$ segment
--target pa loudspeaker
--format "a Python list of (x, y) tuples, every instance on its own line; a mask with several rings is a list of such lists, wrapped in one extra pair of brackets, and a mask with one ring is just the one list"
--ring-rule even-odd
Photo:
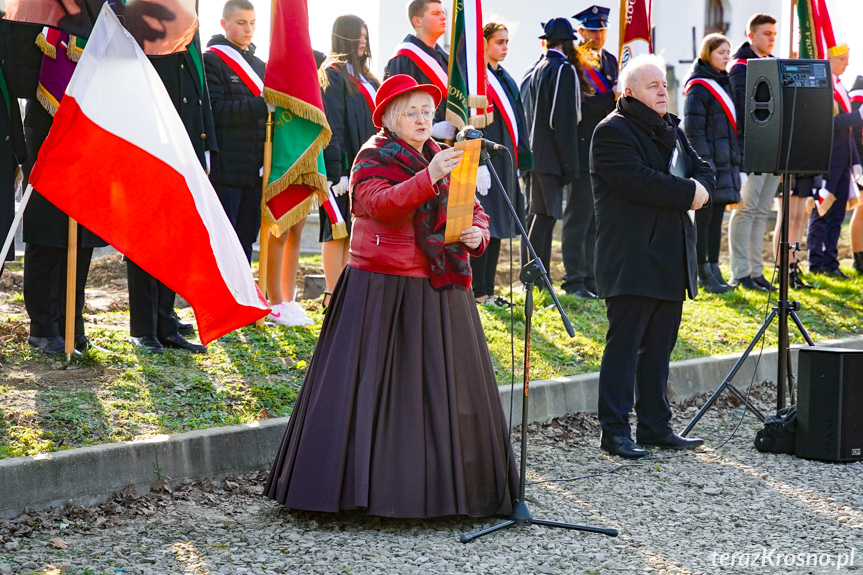
[(744, 170), (749, 173), (788, 173), (804, 175), (817, 175), (829, 172), (833, 133), (833, 99), (832, 72), (828, 60), (808, 60), (760, 58), (748, 60), (747, 68), (744, 118), (737, 120), (745, 122), (744, 147)]
[(799, 373), (796, 436), (796, 455), (802, 458), (837, 462), (863, 460), (863, 385), (863, 350), (820, 347), (802, 347), (799, 352)]

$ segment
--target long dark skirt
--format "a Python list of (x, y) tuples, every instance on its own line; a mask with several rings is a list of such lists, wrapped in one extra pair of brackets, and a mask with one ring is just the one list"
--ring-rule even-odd
[(434, 291), (427, 279), (381, 274), (346, 267), (335, 289), (309, 369), (266, 484), (264, 495), (294, 509), (330, 512), (362, 508), (370, 515), (411, 518), (462, 515), (478, 517), (510, 512), (518, 479), (489, 353), (473, 297), (461, 288)]

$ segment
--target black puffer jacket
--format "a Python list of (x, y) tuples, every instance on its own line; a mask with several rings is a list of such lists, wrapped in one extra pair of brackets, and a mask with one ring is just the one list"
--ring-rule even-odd
[[(695, 83), (691, 85), (686, 92), (684, 103), (684, 131), (691, 145), (701, 158), (709, 163), (714, 170), (716, 177), (716, 184), (711, 200), (715, 203), (729, 204), (740, 202), (740, 178), (739, 174), (742, 169), (742, 160), (735, 131), (728, 119), (722, 106), (713, 94), (703, 85)], [(692, 79), (703, 78), (715, 81), (734, 99), (727, 72), (717, 70), (699, 58), (694, 65), (686, 81), (687, 85)]]
[[(219, 152), (213, 159), (210, 178), (213, 183), (236, 187), (248, 187), (261, 185), (260, 170), (263, 164), (263, 152), (268, 109), (262, 96), (255, 96), (232, 70), (217, 54), (208, 51), (203, 56), (216, 131)], [(222, 35), (215, 35), (208, 43), (208, 47), (216, 45), (225, 46), (240, 53), (260, 77), (264, 77), (265, 63), (254, 55), (255, 49), (253, 44), (245, 51), (240, 51)]]

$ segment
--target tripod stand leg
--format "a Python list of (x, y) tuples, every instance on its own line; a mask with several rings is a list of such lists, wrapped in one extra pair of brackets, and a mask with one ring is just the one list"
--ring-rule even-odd
[[(772, 322), (777, 315), (777, 310), (773, 309), (764, 322), (756, 335), (750, 342), (748, 346), (740, 358), (736, 363), (726, 378), (714, 392), (705, 405), (703, 406), (681, 434), (685, 438), (715, 402), (724, 390), (729, 387), (739, 394), (740, 392), (731, 386), (730, 382), (742, 366), (757, 343), (761, 338)], [(765, 416), (761, 415), (759, 418), (763, 421)], [(745, 396), (739, 397), (745, 401)]]
[(789, 314), (792, 319), (803, 337), (809, 346), (815, 346), (814, 342), (803, 325), (802, 322), (794, 310), (790, 310)]
[(515, 520), (507, 520), (505, 522), (488, 528), (471, 534), (462, 535), (459, 540), (463, 543), (467, 543), (473, 540), (481, 537), (516, 525)]
[(746, 395), (739, 390), (732, 384), (729, 383), (727, 387), (739, 400), (747, 406), (748, 410), (752, 412), (761, 422), (765, 421), (766, 417), (747, 397)]
[(602, 528), (563, 523), (543, 520), (532, 520), (533, 524), (553, 527), (577, 530), (587, 532), (607, 535), (615, 538), (618, 534), (618, 530), (611, 528)]

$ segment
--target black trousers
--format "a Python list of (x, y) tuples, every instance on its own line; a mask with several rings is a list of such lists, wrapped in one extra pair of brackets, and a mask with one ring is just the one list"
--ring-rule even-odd
[(239, 239), (248, 260), (251, 264), (253, 245), (260, 231), (261, 223), (261, 210), (262, 190), (260, 185), (240, 188), (227, 186), (219, 184), (214, 186), (220, 201)]
[(609, 327), (600, 371), (598, 416), (603, 432), (617, 436), (631, 436), (628, 416), (634, 405), (638, 420), (637, 437), (662, 438), (672, 431), (669, 424), (671, 415), (667, 392), (670, 356), (676, 342), (682, 311), (682, 301), (669, 301), (638, 296), (622, 295), (608, 298), (606, 302)]
[(594, 272), (596, 233), (596, 226), (592, 188), (589, 173), (581, 172), (580, 176), (567, 186), (568, 198), (563, 216), (562, 239), (562, 255), (565, 271), (562, 287), (568, 293), (584, 287), (593, 292), (597, 291)]
[(497, 238), (491, 238), (486, 249), (482, 255), (478, 257), (471, 257), (472, 279), (472, 286), (474, 297), (490, 296), (494, 294), (496, 271), (501, 245), (501, 239)]
[[(23, 292), (26, 309), (31, 322), (30, 335), (36, 337), (65, 336), (65, 325), (67, 249), (40, 245), (30, 243), (26, 246), (24, 260), (24, 269)], [(85, 289), (93, 248), (79, 248), (77, 256), (75, 319), (75, 336), (84, 336), (84, 323), (82, 314)]]
[(164, 337), (179, 334), (179, 325), (173, 309), (175, 293), (132, 261), (127, 260), (127, 272), (129, 299), (130, 321), (130, 336), (135, 337), (151, 336)]
[(713, 263), (718, 263), (721, 241), (722, 223), (727, 204), (712, 204), (695, 212), (695, 217), (697, 236), (696, 250), (697, 254), (697, 260), (698, 264)]

